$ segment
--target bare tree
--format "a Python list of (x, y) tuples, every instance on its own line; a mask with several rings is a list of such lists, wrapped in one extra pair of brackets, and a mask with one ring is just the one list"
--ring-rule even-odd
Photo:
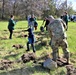
[(4, 10), (5, 0), (3, 0), (2, 5), (2, 19), (4, 19)]
[(69, 10), (71, 13), (72, 9), (71, 11), (72, 7), (69, 6), (68, 8), (67, 1), (68, 0), (62, 1), (64, 0), (0, 0), (0, 15), (3, 20), (4, 16), (6, 18), (8, 18), (9, 15), (14, 14), (17, 18), (22, 19), (24, 19), (28, 16), (26, 15), (33, 14), (34, 14), (38, 17), (44, 17), (49, 15), (53, 15), (56, 16), (54, 15), (60, 16), (63, 11), (64, 13), (64, 10), (68, 10), (67, 11)]

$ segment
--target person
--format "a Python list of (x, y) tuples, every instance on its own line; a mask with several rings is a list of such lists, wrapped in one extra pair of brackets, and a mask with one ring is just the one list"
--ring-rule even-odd
[(65, 22), (61, 19), (54, 19), (54, 17), (53, 16), (49, 16), (48, 18), (50, 21), (49, 25), (48, 26), (48, 32), (51, 38), (51, 45), (50, 43), (52, 50), (52, 54), (54, 62), (55, 60), (56, 62), (59, 57), (59, 55), (58, 48), (61, 47), (62, 49), (64, 54), (64, 58), (68, 59), (67, 60), (67, 63), (69, 63), (69, 59), (70, 55), (69, 53), (67, 39), (66, 32), (65, 32), (67, 27), (66, 26)]
[(28, 26), (34, 30), (34, 27), (36, 31), (37, 29), (38, 24), (34, 15), (32, 14), (30, 18), (29, 19), (29, 23), (30, 25)]
[(12, 39), (12, 35), (13, 33), (14, 27), (16, 23), (14, 20), (14, 15), (11, 15), (9, 21), (8, 25), (8, 29), (10, 33), (9, 39)]
[(34, 26), (36, 31), (37, 30), (38, 22), (37, 24), (36, 19), (34, 15), (32, 13), (30, 20), (29, 18), (30, 22), (30, 29), (31, 27), (34, 31)]
[(43, 21), (42, 25), (43, 25), (45, 21), (44, 29), (46, 26), (46, 32), (47, 30), (48, 24), (51, 22), (49, 20), (46, 16), (45, 19)]
[(68, 16), (67, 12), (64, 12), (63, 18), (62, 18), (65, 23), (66, 23), (67, 28), (68, 30)]
[(35, 30), (37, 30), (38, 24), (35, 18), (34, 25)]
[(35, 39), (33, 31), (31, 28), (29, 28), (25, 31), (28, 31), (28, 39), (27, 46), (27, 50), (25, 51), (29, 51), (30, 50), (29, 45), (30, 43), (33, 49), (34, 54), (36, 51), (34, 44), (35, 43)]
[(28, 23), (28, 28), (29, 28), (31, 24), (30, 25), (30, 21), (31, 15), (28, 15), (27, 19)]

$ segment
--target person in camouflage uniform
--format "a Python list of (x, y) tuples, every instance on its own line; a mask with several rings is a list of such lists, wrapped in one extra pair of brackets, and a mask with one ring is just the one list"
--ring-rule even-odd
[(51, 47), (53, 51), (52, 56), (53, 56), (53, 60), (56, 61), (57, 61), (58, 56), (59, 57), (58, 49), (61, 45), (61, 47), (63, 50), (64, 56), (67, 60), (67, 63), (69, 63), (69, 55), (70, 57), (69, 53), (67, 40), (66, 31), (65, 33), (66, 28), (67, 28), (65, 23), (60, 19), (54, 19), (53, 16), (50, 16), (49, 18), (50, 22), (48, 26), (48, 31), (51, 38)]

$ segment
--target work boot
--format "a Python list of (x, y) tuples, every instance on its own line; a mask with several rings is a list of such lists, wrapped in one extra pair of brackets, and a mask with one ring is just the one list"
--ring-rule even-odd
[(68, 65), (70, 62), (69, 58), (66, 58), (67, 60), (66, 64)]

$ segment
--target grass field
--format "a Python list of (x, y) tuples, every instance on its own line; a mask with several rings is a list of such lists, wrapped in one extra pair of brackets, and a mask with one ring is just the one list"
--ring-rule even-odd
[[(5, 59), (13, 61), (15, 61), (19, 60), (22, 54), (26, 53), (26, 46), (27, 38), (22, 37), (20, 36), (28, 33), (26, 32), (21, 31), (27, 29), (27, 21), (18, 21), (18, 22), (15, 27), (15, 29), (13, 34), (13, 38), (11, 41), (9, 38), (9, 32), (7, 28), (8, 24), (8, 22), (5, 22), (1, 21), (0, 24), (0, 60)], [(10, 73), (12, 74), (11, 75), (54, 75), (58, 74), (56, 75), (65, 75), (65, 71), (66, 72), (64, 67), (58, 68), (58, 69), (57, 71), (59, 72), (56, 72), (56, 74), (54, 72), (51, 74), (50, 73), (48, 70), (42, 68), (38, 65), (36, 65), (31, 62), (30, 62), (26, 64), (23, 64), (22, 62), (20, 63), (14, 63), (12, 68), (10, 70), (10, 67), (7, 71), (5, 70), (1, 71), (3, 70), (0, 70), (0, 75), (9, 75), (8, 73)], [(68, 27), (67, 35), (68, 39), (67, 37), (70, 53), (71, 53), (71, 57), (70, 59), (72, 64), (76, 66), (76, 59), (75, 61), (76, 57), (76, 35), (75, 37), (76, 33), (76, 23), (74, 22), (69, 22)], [(43, 46), (42, 46), (39, 44), (34, 45), (36, 46), (36, 55), (39, 56), (40, 56), (41, 53), (47, 51), (47, 52), (51, 52), (52, 51), (50, 47), (51, 46), (45, 46), (47, 45)], [(41, 32), (40, 31), (40, 28), (39, 30), (41, 23), (42, 25), (42, 21), (38, 21), (38, 30), (35, 31), (35, 36), (42, 36), (38, 34)], [(20, 44), (24, 46), (24, 48), (20, 49), (16, 49), (12, 47), (14, 44)], [(49, 41), (49, 37), (48, 39), (46, 38), (48, 37), (44, 36), (39, 40), (43, 40), (43, 42), (50, 43), (47, 41)], [(24, 74), (21, 74), (21, 69), (25, 69), (23, 70)], [(60, 48), (60, 50), (60, 55), (62, 52)], [(30, 52), (32, 52), (32, 49), (30, 49)], [(15, 73), (19, 72), (20, 73), (16, 74)], [(14, 74), (13, 74), (11, 72), (14, 72)], [(17, 72), (16, 71), (17, 69)]]

